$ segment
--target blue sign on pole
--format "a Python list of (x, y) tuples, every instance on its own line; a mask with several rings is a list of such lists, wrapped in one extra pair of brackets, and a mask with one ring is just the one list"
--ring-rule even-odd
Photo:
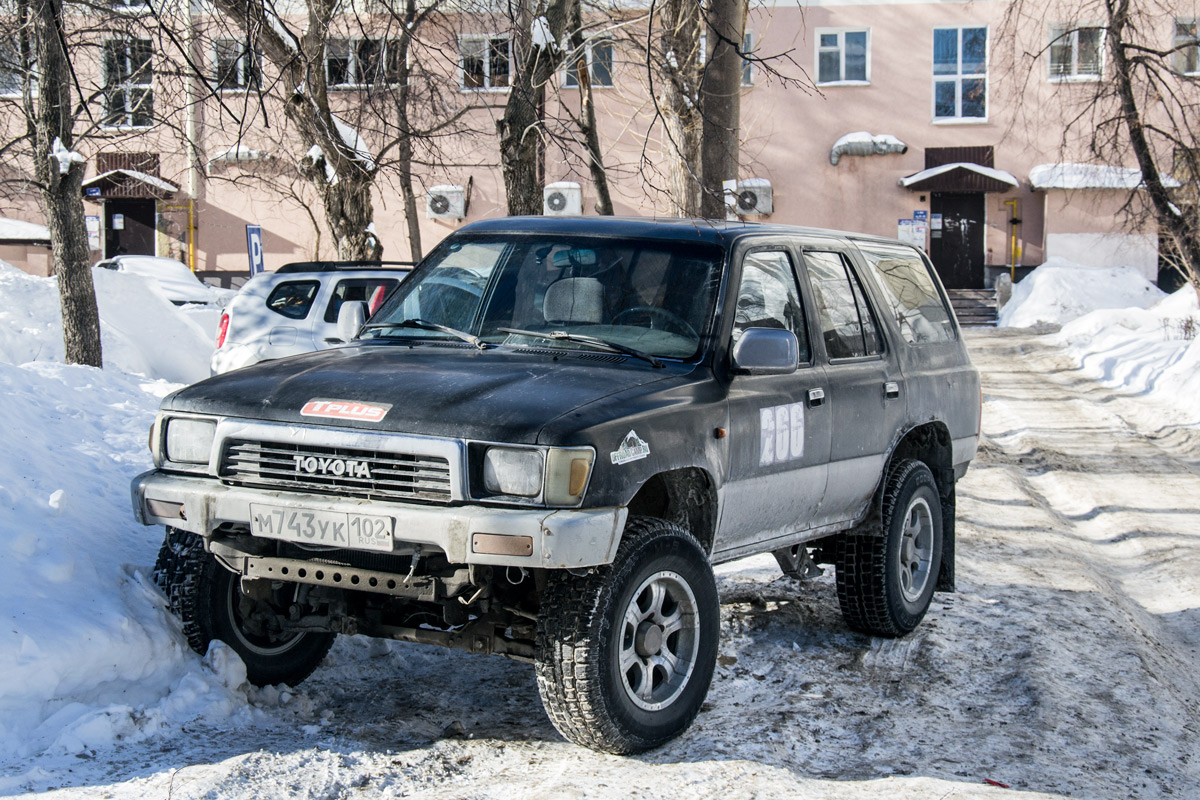
[(248, 256), (251, 275), (261, 274), (264, 270), (263, 250), (262, 239), (262, 228), (258, 225), (246, 225), (246, 229)]

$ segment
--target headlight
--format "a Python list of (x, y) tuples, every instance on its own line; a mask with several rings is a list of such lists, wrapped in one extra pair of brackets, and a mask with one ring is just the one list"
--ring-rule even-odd
[(595, 454), (591, 448), (551, 448), (547, 454), (547, 460), (544, 501), (547, 505), (572, 506), (580, 504), (585, 490)]
[(485, 452), (483, 462), (483, 478), (485, 490), (495, 494), (525, 497), (536, 497), (541, 491), (543, 480), (542, 451), (534, 449), (523, 449), (496, 447), (490, 447)]
[(181, 463), (208, 464), (215, 434), (216, 424), (214, 420), (205, 420), (181, 418), (167, 419), (165, 457), (167, 461)]

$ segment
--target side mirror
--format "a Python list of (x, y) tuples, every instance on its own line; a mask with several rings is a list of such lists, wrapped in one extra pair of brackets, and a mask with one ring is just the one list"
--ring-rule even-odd
[(735, 373), (758, 375), (780, 375), (794, 373), (799, 367), (799, 347), (797, 338), (791, 331), (763, 328), (748, 328), (744, 332), (734, 348), (732, 359), (732, 368)]
[(332, 344), (350, 342), (356, 337), (366, 320), (366, 304), (359, 301), (346, 301), (340, 306), (336, 325), (337, 331), (337, 338), (326, 338), (326, 342)]

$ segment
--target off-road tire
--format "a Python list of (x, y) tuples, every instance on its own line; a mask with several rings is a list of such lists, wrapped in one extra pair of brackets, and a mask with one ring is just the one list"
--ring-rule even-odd
[(257, 686), (273, 685), (281, 682), (293, 687), (308, 677), (324, 658), (333, 644), (335, 633), (308, 632), (299, 634), (285, 651), (274, 654), (254, 651), (234, 629), (238, 622), (230, 613), (230, 592), (239, 592), (238, 577), (220, 565), (211, 554), (205, 552), (201, 538), (189, 532), (168, 527), (155, 564), (154, 580), (167, 598), (170, 610), (181, 620), (184, 635), (190, 648), (204, 656), (212, 640), (221, 640), (239, 654), (245, 663), (249, 682)]
[[(883, 492), (881, 527), (850, 530), (839, 537), (835, 561), (838, 599), (844, 619), (851, 628), (867, 633), (887, 637), (898, 637), (911, 632), (925, 616), (937, 584), (941, 561), (942, 533), (941, 504), (934, 476), (923, 462), (916, 460), (903, 460), (890, 469)], [(921, 590), (917, 596), (908, 598), (902, 585), (901, 558), (906, 521), (914, 513), (928, 516), (930, 557)]]
[[(541, 596), (537, 630), (536, 669), (539, 691), (546, 713), (558, 731), (570, 741), (595, 750), (617, 754), (632, 754), (657, 747), (680, 735), (694, 721), (708, 692), (715, 666), (719, 635), (719, 600), (711, 567), (698, 540), (677, 525), (655, 518), (633, 517), (628, 521), (614, 563), (577, 576), (563, 570), (551, 572)], [(694, 601), (695, 656), (691, 672), (679, 681), (676, 696), (661, 709), (645, 710), (630, 697), (619, 664), (626, 610), (635, 602), (639, 587), (663, 574)]]

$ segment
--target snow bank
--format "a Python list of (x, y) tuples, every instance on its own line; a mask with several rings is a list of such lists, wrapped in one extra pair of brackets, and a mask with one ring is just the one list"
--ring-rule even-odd
[[(182, 312), (167, 300), (153, 283), (139, 276), (100, 269), (93, 272), (101, 321), (103, 355), (106, 367), (185, 384), (207, 377), (215, 329), (212, 311)], [(64, 354), (58, 292), (55, 279), (29, 275), (0, 261), (0, 345), (0, 362), (17, 365), (29, 362), (63, 362)]]
[(118, 741), (135, 741), (195, 719), (248, 715), (241, 661), (219, 647), (203, 663), (188, 649), (149, 575), (163, 534), (135, 523), (129, 505), (129, 481), (152, 464), (145, 440), (160, 398), (180, 382), (206, 376), (210, 336), (194, 320), (199, 312), (176, 308), (140, 276), (95, 270), (106, 370), (64, 364), (57, 287), (52, 279), (30, 276), (0, 261), (0, 425), (0, 448), (9, 457), (0, 461), (0, 757), (18, 757), (47, 750), (79, 754)]
[(1168, 406), (1175, 422), (1200, 423), (1200, 312), (1195, 291), (1188, 285), (1147, 309), (1137, 307), (1094, 311), (1063, 326), (1056, 339), (1081, 366), (1086, 376), (1108, 386), (1145, 397), (1158, 407)]
[(1159, 302), (1165, 295), (1132, 267), (1100, 268), (1083, 266), (1060, 258), (1051, 258), (1014, 286), (1011, 300), (1000, 310), (998, 325), (1002, 327), (1028, 327), (1040, 324), (1064, 324), (1095, 310), (1132, 307), (1145, 308)]
[(48, 363), (18, 365), (0, 364), (0, 448), (11, 456), (0, 461), (0, 710), (0, 755), (24, 755), (52, 748), (78, 753), (117, 740), (133, 740), (199, 716), (228, 715), (246, 704), (234, 691), (246, 676), (218, 654), (205, 670), (187, 649), (149, 575), (161, 538), (161, 530), (135, 524), (129, 508), (129, 481), (151, 465), (145, 439), (159, 397), (174, 386), (113, 371)]

